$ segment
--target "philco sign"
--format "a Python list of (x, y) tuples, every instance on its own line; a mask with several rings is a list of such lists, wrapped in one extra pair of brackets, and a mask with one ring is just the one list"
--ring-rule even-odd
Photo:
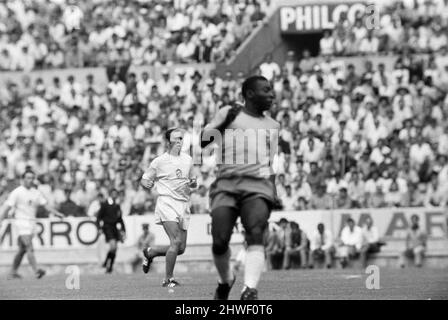
[(367, 4), (363, 3), (349, 3), (345, 4), (325, 4), (307, 5), (287, 6), (280, 8), (280, 15), (281, 33), (303, 33), (320, 31), (324, 29), (333, 29), (336, 23), (337, 23), (342, 12), (346, 12), (347, 18), (350, 22), (354, 22), (357, 12), (360, 11), (364, 13), (366, 10)]

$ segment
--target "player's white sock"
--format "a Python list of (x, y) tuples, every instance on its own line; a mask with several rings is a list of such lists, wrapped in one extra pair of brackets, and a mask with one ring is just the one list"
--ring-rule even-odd
[(252, 288), (256, 288), (265, 265), (265, 257), (264, 246), (260, 245), (252, 245), (248, 246), (246, 256), (246, 262), (244, 274), (244, 283), (246, 287)]
[(219, 283), (223, 284), (224, 283), (229, 283), (233, 280), (234, 276), (232, 272), (231, 264), (230, 259), (231, 255), (231, 251), (230, 248), (222, 255), (217, 255), (213, 254), (214, 262), (218, 272), (219, 278)]

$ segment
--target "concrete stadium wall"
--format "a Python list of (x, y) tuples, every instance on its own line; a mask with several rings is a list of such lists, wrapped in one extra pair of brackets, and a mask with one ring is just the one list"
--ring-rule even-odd
[(277, 9), (272, 16), (264, 23), (256, 28), (250, 36), (238, 50), (235, 57), (228, 61), (217, 64), (216, 69), (218, 75), (223, 76), (227, 70), (231, 70), (235, 76), (238, 72), (242, 72), (247, 75), (254, 73), (261, 62), (262, 63), (266, 58), (267, 54), (272, 54), (274, 61), (282, 61), (285, 59), (288, 49), (288, 45), (282, 38), (280, 34), (280, 17), (279, 12)]

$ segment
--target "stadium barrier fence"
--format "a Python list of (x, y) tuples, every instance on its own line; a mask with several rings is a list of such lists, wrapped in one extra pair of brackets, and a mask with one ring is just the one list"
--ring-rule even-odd
[[(310, 237), (317, 228), (317, 224), (321, 222), (332, 231), (332, 235), (339, 235), (347, 218), (352, 217), (360, 226), (369, 215), (379, 230), (380, 236), (387, 244), (378, 255), (378, 263), (384, 266), (389, 266), (397, 261), (398, 255), (405, 247), (405, 239), (406, 231), (409, 226), (411, 215), (416, 214), (420, 217), (421, 227), (428, 233), (428, 245), (427, 258), (433, 258), (429, 265), (435, 267), (448, 267), (448, 247), (447, 226), (448, 216), (446, 210), (438, 208), (388, 208), (383, 209), (320, 210), (312, 211), (289, 211), (273, 212), (270, 219), (271, 227), (282, 217), (292, 221), (296, 221), (306, 233)], [(33, 240), (38, 262), (48, 266), (62, 266), (74, 264), (98, 269), (104, 258), (107, 251), (107, 246), (104, 240), (104, 236), (99, 234), (95, 224), (95, 220), (91, 218), (67, 218), (63, 220), (57, 219), (38, 219), (37, 232)], [(179, 270), (198, 269), (212, 269), (211, 242), (211, 217), (207, 214), (193, 214), (191, 218), (187, 241), (187, 249), (185, 254), (179, 257)], [(119, 247), (117, 258), (117, 264), (121, 264), (123, 272), (131, 272), (130, 263), (139, 252), (136, 245), (138, 238), (142, 232), (142, 223), (149, 223), (151, 232), (155, 234), (155, 245), (165, 245), (170, 243), (161, 226), (155, 224), (155, 218), (153, 214), (139, 216), (128, 216), (124, 218), (127, 230), (127, 238)], [(6, 273), (17, 249), (17, 235), (12, 220), (6, 220), (0, 230), (0, 273)], [(234, 257), (243, 244), (242, 227), (238, 221), (231, 242), (232, 249)]]

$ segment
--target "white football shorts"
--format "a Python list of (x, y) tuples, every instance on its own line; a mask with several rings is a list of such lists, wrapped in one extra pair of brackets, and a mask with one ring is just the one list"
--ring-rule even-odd
[(15, 219), (14, 222), (14, 226), (16, 229), (17, 234), (20, 236), (25, 235), (33, 235), (35, 234), (37, 230), (36, 231), (37, 228), (35, 220), (27, 219)]
[(162, 222), (170, 221), (179, 223), (180, 227), (184, 230), (188, 229), (190, 217), (190, 201), (184, 201), (176, 200), (171, 197), (167, 196), (158, 196), (155, 209), (156, 220), (156, 224), (162, 224)]

